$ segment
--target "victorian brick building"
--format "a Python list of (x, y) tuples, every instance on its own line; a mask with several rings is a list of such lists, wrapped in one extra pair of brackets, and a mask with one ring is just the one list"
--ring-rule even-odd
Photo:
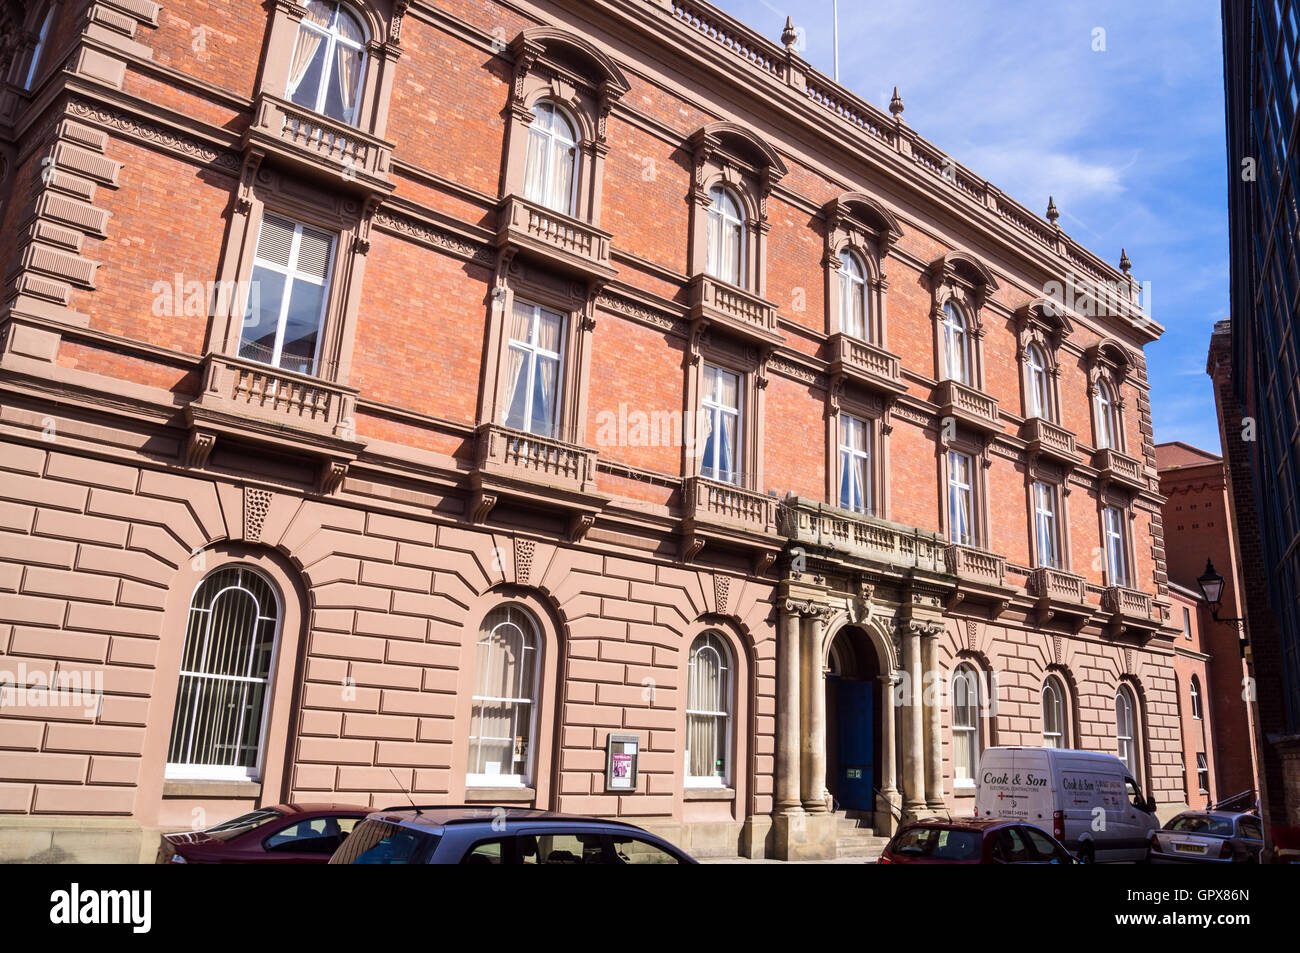
[[(979, 752), (991, 744), (1058, 744), (1121, 754), (1139, 786), (1163, 803), (1185, 798), (1173, 644), (1143, 349), (1161, 330), (1137, 309), (1137, 282), (1017, 203), (912, 131), (897, 96), (887, 115), (808, 67), (791, 48), (764, 39), (706, 4), (644, 0), (494, 4), (453, 0), (272, 0), (215, 6), (193, 0), (8, 1), (0, 131), (4, 305), (0, 320), (0, 667), (25, 674), (0, 711), (0, 833), (11, 856), (87, 850), (74, 831), (131, 854), (147, 832), (288, 800), (509, 803), (622, 817), (669, 834), (691, 851), (829, 857), (843, 821), (883, 833), (901, 816), (971, 809)], [(637, 736), (635, 786), (609, 784), (609, 734)], [(77, 676), (103, 692), (92, 706), (18, 689)]]

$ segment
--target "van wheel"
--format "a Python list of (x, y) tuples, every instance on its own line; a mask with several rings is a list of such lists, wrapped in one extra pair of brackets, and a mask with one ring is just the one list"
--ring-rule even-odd
[(1078, 858), (1082, 864), (1095, 864), (1095, 848), (1090, 844), (1086, 844), (1079, 850)]

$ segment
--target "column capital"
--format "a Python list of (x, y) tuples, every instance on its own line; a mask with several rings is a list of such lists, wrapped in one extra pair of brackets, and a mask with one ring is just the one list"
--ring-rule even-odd
[(803, 600), (786, 598), (783, 608), (788, 613), (794, 613), (806, 618), (818, 618), (824, 620), (830, 617), (834, 610), (831, 606), (811, 599)]
[(896, 622), (896, 627), (900, 636), (918, 635), (924, 637), (936, 637), (943, 631), (944, 625), (942, 621), (935, 621), (915, 619), (907, 619)]

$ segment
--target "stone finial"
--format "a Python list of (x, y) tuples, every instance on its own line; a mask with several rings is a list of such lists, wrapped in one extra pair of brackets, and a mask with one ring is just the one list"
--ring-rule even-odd
[(1122, 248), (1119, 264), (1120, 269), (1125, 275), (1129, 275), (1132, 266), (1124, 248)]
[(792, 50), (798, 41), (798, 33), (794, 26), (791, 16), (788, 16), (781, 36), (781, 41), (788, 50)]
[(1055, 225), (1060, 216), (1059, 212), (1055, 204), (1052, 196), (1049, 196), (1049, 202), (1046, 213), (1046, 218), (1054, 225)]
[(900, 120), (905, 107), (897, 86), (893, 88), (893, 94), (889, 104), (889, 110), (896, 120)]

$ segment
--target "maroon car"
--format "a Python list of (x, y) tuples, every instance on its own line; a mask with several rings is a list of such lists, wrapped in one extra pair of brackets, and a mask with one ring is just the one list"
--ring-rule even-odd
[(164, 834), (155, 862), (162, 864), (171, 863), (325, 863), (361, 819), (371, 812), (371, 808), (350, 804), (313, 803), (309, 804), (285, 804), (261, 808), (202, 831)]
[(929, 819), (904, 825), (890, 841), (877, 862), (881, 864), (1073, 864), (1077, 862), (1062, 845), (1049, 834), (1036, 826), (1021, 822), (989, 818), (971, 818), (951, 820)]

